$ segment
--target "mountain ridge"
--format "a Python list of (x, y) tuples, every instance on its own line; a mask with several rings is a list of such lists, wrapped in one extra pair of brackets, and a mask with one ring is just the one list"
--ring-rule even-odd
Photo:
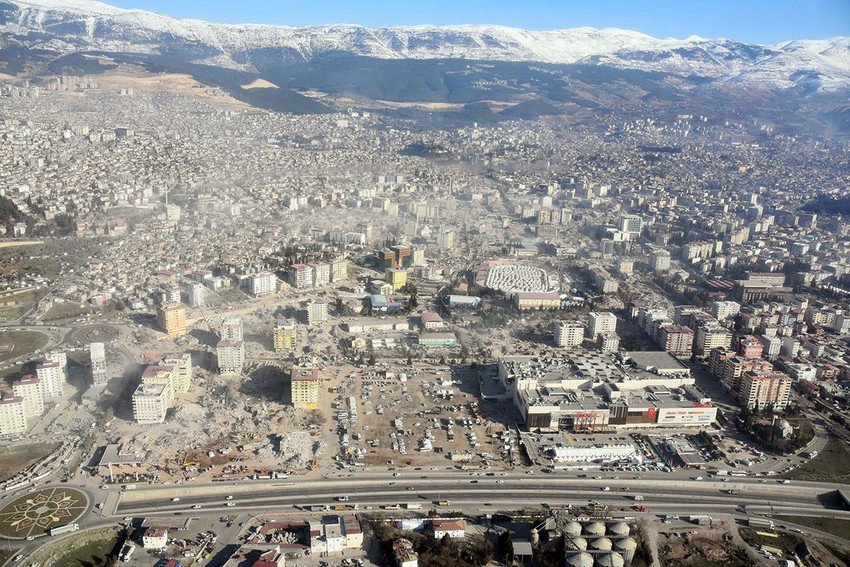
[(701, 77), (769, 89), (801, 88), (805, 92), (836, 92), (850, 89), (850, 37), (810, 40), (791, 40), (770, 45), (750, 44), (728, 39), (707, 39), (694, 36), (660, 39), (638, 32), (613, 28), (580, 27), (557, 30), (532, 31), (496, 25), (416, 26), (393, 26), (373, 28), (351, 24), (332, 24), (316, 26), (280, 26), (260, 24), (227, 24), (175, 18), (149, 11), (124, 9), (88, 0), (0, 0), (0, 36), (13, 37), (35, 49), (47, 49), (63, 53), (91, 50), (110, 52), (158, 54), (184, 52), (189, 61), (245, 71), (256, 71), (255, 55), (268, 65), (270, 56), (279, 58), (280, 63), (307, 62), (342, 54), (383, 59), (466, 59), (478, 61), (520, 61), (530, 63), (587, 64)]

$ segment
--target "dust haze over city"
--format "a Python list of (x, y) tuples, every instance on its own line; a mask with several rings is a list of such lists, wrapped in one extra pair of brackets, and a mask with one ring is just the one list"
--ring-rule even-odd
[(685, 1), (681, 13), (665, 13), (661, 2), (600, 2), (597, 15), (532, 1), (520, 18), (499, 1), (470, 22), (469, 9), (418, 11), (405, 4), (352, 8), (330, 0), (274, 17), (248, 2), (237, 21), (223, 4), (214, 23), (201, 20), (188, 1), (166, 7), (67, 0), (0, 0), (0, 561), (0, 565), (55, 566), (560, 566), (850, 566), (850, 38), (834, 34), (850, 16), (840, 2), (776, 3), (776, 13), (750, 20), (725, 1), (709, 17)]

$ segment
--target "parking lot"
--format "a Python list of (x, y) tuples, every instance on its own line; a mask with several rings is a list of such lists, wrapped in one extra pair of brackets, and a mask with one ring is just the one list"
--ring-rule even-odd
[(503, 467), (509, 456), (502, 438), (506, 428), (504, 424), (489, 419), (481, 413), (476, 397), (478, 381), (472, 372), (455, 370), (443, 365), (418, 364), (396, 372), (392, 368), (362, 369), (353, 373), (338, 387), (333, 411), (340, 438), (340, 457), (346, 465), (413, 467), (455, 466), (486, 467), (493, 463)]

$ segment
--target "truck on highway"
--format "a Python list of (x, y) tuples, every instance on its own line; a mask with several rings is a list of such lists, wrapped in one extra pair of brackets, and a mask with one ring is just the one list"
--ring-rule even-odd
[(335, 499), (340, 502), (345, 502), (349, 500), (349, 496), (347, 495), (342, 495), (344, 496), (339, 496)]
[(341, 511), (347, 511), (358, 510), (359, 506), (356, 504), (351, 505), (349, 504), (338, 504), (334, 506), (334, 510)]
[(692, 515), (688, 517), (688, 521), (695, 524), (703, 526), (707, 526), (712, 524), (712, 520), (711, 516), (705, 515)]
[(751, 516), (747, 518), (747, 524), (749, 527), (766, 529), (773, 530), (775, 529), (775, 525), (772, 519), (766, 518), (759, 518)]
[(448, 500), (441, 500), (437, 501), (437, 503), (438, 506), (448, 506), (450, 505), (450, 501)]
[(61, 535), (59, 534), (68, 533), (79, 529), (78, 523), (72, 523), (74, 524), (69, 524), (62, 526), (49, 529), (48, 532), (50, 536)]
[(125, 490), (133, 490), (137, 488), (135, 484), (126, 484), (128, 485), (124, 485), (123, 488)]
[(717, 476), (727, 476), (729, 475), (729, 471), (725, 469), (720, 469), (716, 471), (715, 471), (714, 475)]
[(422, 504), (420, 503), (408, 503), (404, 506), (409, 510), (418, 510), (422, 508)]
[(635, 494), (634, 493), (633, 498), (635, 501), (642, 501), (644, 500), (644, 496), (640, 494)]

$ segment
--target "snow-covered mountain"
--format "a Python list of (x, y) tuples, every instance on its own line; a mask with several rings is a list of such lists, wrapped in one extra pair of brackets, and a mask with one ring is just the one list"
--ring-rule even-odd
[(13, 40), (26, 47), (65, 53), (85, 51), (178, 55), (186, 60), (249, 71), (277, 64), (310, 61), (342, 55), (352, 55), (388, 59), (453, 59), (590, 64), (614, 68), (650, 71), (772, 89), (803, 87), (806, 92), (850, 90), (850, 38), (840, 37), (822, 40), (801, 40), (763, 46), (722, 39), (705, 39), (693, 36), (683, 39), (658, 39), (638, 32), (616, 29), (579, 28), (545, 31), (532, 31), (492, 25), (387, 27), (373, 28), (345, 24), (297, 27), (247, 24), (234, 25), (179, 19), (147, 11), (127, 10), (88, 0), (0, 0), (0, 46)]

